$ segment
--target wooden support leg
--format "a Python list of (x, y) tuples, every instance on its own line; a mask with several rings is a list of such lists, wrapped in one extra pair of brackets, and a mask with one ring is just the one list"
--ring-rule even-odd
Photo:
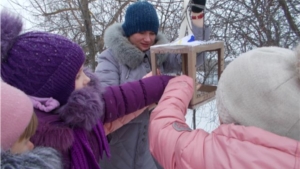
[(196, 127), (196, 109), (193, 109), (193, 128), (195, 131)]
[(155, 53), (151, 52), (151, 63), (152, 75), (156, 75), (157, 73), (157, 59)]
[(182, 54), (181, 59), (182, 57), (182, 72), (184, 75), (188, 75), (188, 55), (186, 54)]

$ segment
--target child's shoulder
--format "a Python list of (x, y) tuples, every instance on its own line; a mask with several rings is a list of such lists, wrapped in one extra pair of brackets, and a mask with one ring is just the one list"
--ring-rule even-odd
[(12, 154), (8, 151), (4, 151), (0, 150), (1, 154), (1, 168), (8, 168), (12, 169), (27, 168), (35, 169), (46, 168), (44, 169), (54, 168), (61, 169), (62, 167), (61, 157), (59, 153), (55, 150), (51, 148), (42, 147), (38, 147), (34, 149), (34, 150), (20, 154)]
[(74, 140), (73, 131), (59, 116), (58, 114), (48, 113), (42, 112), (37, 110), (36, 112), (38, 119), (39, 122), (37, 130), (35, 134), (31, 139), (31, 140), (34, 144), (38, 146), (42, 146), (51, 147), (61, 151), (63, 151), (71, 147), (72, 144)]

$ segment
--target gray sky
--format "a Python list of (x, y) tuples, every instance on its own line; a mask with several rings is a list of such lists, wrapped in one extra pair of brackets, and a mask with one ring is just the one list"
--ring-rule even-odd
[[(26, 11), (19, 6), (12, 2), (12, 0), (1, 0), (0, 3), (0, 8), (1, 10), (5, 8), (10, 10), (11, 11), (20, 15), (23, 19), (24, 25), (24, 29), (27, 30), (31, 28), (32, 26), (32, 25), (29, 20), (30, 16)], [(18, 2), (18, 3), (26, 5), (27, 4), (29, 3), (25, 0), (13, 0), (14, 2)]]

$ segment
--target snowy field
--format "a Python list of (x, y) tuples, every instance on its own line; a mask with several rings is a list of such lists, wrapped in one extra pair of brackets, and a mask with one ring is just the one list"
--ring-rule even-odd
[[(220, 125), (216, 107), (216, 102), (214, 98), (213, 100), (203, 105), (196, 108), (196, 116), (195, 114), (196, 120), (196, 129), (200, 128), (206, 130), (204, 131), (210, 132), (217, 128)], [(212, 75), (207, 78), (206, 83), (206, 84), (211, 85), (217, 86), (218, 81), (218, 77), (217, 73), (212, 73)], [(193, 110), (189, 109), (187, 111), (186, 117), (186, 122), (193, 130)], [(196, 78), (198, 79), (199, 83), (202, 83), (203, 81), (204, 72), (197, 71)]]
[[(212, 101), (196, 109), (196, 128), (200, 128), (206, 130), (204, 131), (210, 132), (212, 131), (219, 126), (219, 120), (216, 107), (216, 102), (217, 101), (213, 100)], [(187, 110), (186, 118), (186, 122), (193, 130), (193, 110), (189, 110), (191, 109)]]

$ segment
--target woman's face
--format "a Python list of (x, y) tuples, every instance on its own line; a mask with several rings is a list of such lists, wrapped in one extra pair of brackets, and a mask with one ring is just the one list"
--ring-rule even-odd
[(89, 81), (90, 83), (90, 78), (85, 74), (83, 70), (83, 66), (82, 66), (76, 76), (75, 85), (75, 90), (81, 89), (82, 88), (88, 85)]
[(132, 44), (142, 51), (147, 51), (153, 45), (155, 41), (156, 35), (154, 32), (150, 31), (144, 31), (140, 32), (133, 34), (129, 37), (129, 40), (131, 43)]

